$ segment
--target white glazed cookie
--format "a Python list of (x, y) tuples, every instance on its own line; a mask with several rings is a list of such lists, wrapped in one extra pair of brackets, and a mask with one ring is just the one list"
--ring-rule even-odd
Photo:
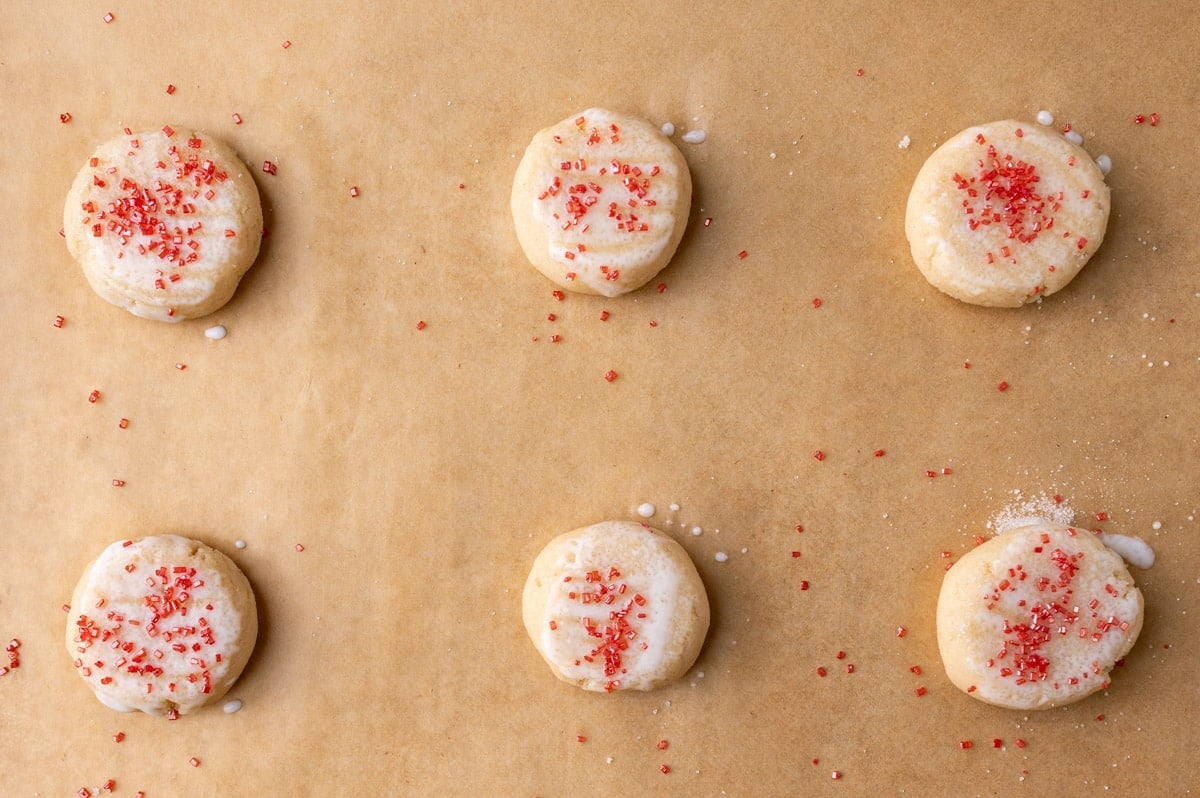
[(905, 228), (915, 263), (930, 283), (943, 292), (970, 304), (1014, 308), (1053, 293), (1068, 285), (1099, 247), (1105, 234), (1110, 207), (1110, 192), (1098, 167), (1086, 151), (1049, 128), (1008, 120), (966, 129), (943, 144), (927, 160), (917, 176), (908, 199)]
[(1111, 669), (1133, 646), (1143, 624), (1143, 599), (1121, 557), (1103, 544), (1095, 533), (1049, 522), (1037, 522), (1002, 533), (967, 553), (946, 572), (937, 606), (937, 637), (943, 663), (950, 680), (961, 689), (984, 702), (1014, 709), (1041, 709), (1071, 703), (1107, 686)]
[(591, 691), (650, 690), (677, 680), (692, 666), (701, 649), (709, 625), (709, 607), (704, 587), (690, 557), (675, 540), (644, 524), (610, 520), (569, 532), (552, 540), (537, 557), (525, 585), (523, 595), (523, 621), (532, 642), (559, 679)]
[(528, 260), (548, 278), (568, 290), (611, 297), (633, 291), (652, 279), (671, 259), (682, 237), (689, 215), (692, 187), (690, 173), (683, 155), (661, 131), (646, 121), (593, 107), (535, 135), (518, 166), (510, 200), (518, 238)]
[(103, 299), (140, 317), (173, 322), (209, 314), (229, 302), (241, 278), (257, 257), (262, 237), (262, 212), (258, 192), (250, 173), (230, 148), (210, 136), (166, 127), (156, 131), (121, 135), (101, 145), (80, 171), (67, 195), (62, 227), (69, 251), (80, 264), (90, 285)]
[(72, 596), (65, 640), (76, 670), (104, 705), (119, 711), (142, 711), (155, 716), (185, 714), (222, 697), (240, 675), (254, 647), (258, 626), (255, 598), (246, 577), (228, 557), (202, 543), (169, 534), (110, 544), (85, 570)]

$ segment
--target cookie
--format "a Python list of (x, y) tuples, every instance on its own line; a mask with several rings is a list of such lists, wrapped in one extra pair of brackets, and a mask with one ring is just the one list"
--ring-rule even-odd
[(946, 572), (937, 606), (937, 635), (942, 661), (952, 683), (983, 702), (1014, 709), (1043, 709), (1071, 703), (1108, 686), (1110, 669), (1132, 649), (1143, 623), (1143, 598), (1120, 555), (1106, 547), (1095, 533), (1049, 522), (1035, 522), (996, 536), (966, 554)]
[(139, 317), (174, 322), (209, 314), (228, 303), (241, 279), (258, 255), (264, 225), (258, 190), (247, 168), (230, 148), (213, 137), (167, 127), (155, 131), (121, 135), (101, 145), (77, 174), (64, 205), (63, 230), (69, 252), (79, 263), (89, 284), (103, 299)]
[(687, 226), (692, 190), (691, 176), (683, 155), (661, 131), (646, 121), (593, 107), (535, 135), (517, 169), (511, 196), (511, 207), (519, 242), (530, 263), (559, 286), (577, 292), (612, 297), (635, 290), (651, 280), (672, 258)]
[(569, 532), (552, 540), (536, 558), (523, 590), (523, 622), (534, 645), (559, 679), (589, 691), (651, 690), (674, 681), (688, 671), (700, 652), (709, 624), (709, 606), (705, 590), (691, 558), (675, 540), (644, 524), (609, 520)]
[(908, 199), (905, 228), (915, 263), (933, 287), (970, 304), (1014, 308), (1065, 288), (1097, 250), (1105, 235), (1110, 208), (1110, 193), (1100, 169), (1086, 151), (1049, 128), (1009, 120), (968, 128), (945, 142), (929, 158), (918, 173)]
[(242, 672), (254, 647), (258, 626), (255, 598), (247, 579), (230, 558), (202, 543), (169, 534), (110, 544), (85, 570), (72, 596), (65, 640), (76, 670), (104, 705), (119, 711), (137, 711), (172, 717), (190, 712), (223, 696)]

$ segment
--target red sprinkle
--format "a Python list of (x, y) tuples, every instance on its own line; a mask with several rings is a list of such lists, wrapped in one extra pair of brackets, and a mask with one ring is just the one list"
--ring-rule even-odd
[(114, 21), (115, 17), (111, 12), (107, 12), (103, 17), (103, 21), (107, 24)]
[(349, 193), (351, 197), (359, 197), (359, 190), (357, 186), (353, 185), (349, 188)]
[(822, 305), (822, 301), (820, 297), (814, 297), (812, 301), (813, 308), (816, 309), (820, 308)]
[(670, 767), (666, 764), (664, 764), (660, 767), (660, 771), (664, 774), (669, 774), (671, 771)]
[(800, 551), (793, 550), (791, 553), (792, 558), (798, 558), (802, 555)]
[(656, 289), (658, 293), (664, 293), (667, 288), (667, 284), (664, 282), (657, 285)]
[(419, 320), (416, 324), (416, 330), (423, 330), (427, 327), (427, 323), (423, 320)]
[(1157, 127), (1159, 120), (1159, 115), (1156, 113), (1151, 113), (1149, 117), (1149, 123), (1151, 127)]
[(864, 75), (864, 69), (862, 68), (858, 68), (855, 74), (860, 77)]
[(269, 160), (265, 160), (262, 167), (262, 171), (267, 174), (274, 175), (277, 173), (277, 166)]
[(194, 768), (199, 767), (201, 763), (199, 759), (195, 757), (193, 757), (188, 760), (189, 765), (190, 765)]
[(302, 545), (304, 544), (297, 543), (294, 548), (295, 548), (295, 551), (299, 552), (303, 552), (306, 548)]
[(176, 363), (175, 366), (176, 369), (181, 371), (186, 370), (187, 366), (186, 364), (182, 363)]
[(910, 672), (916, 675), (921, 675), (922, 671), (919, 665), (915, 665), (910, 668)]
[(113, 487), (124, 487), (126, 483), (121, 479), (113, 479), (111, 483)]
[(903, 638), (906, 636), (907, 632), (906, 628), (902, 626), (898, 626), (896, 630), (896, 636), (899, 638)]
[(67, 124), (72, 118), (71, 114), (65, 112), (61, 113), (59, 117), (62, 124)]
[(1019, 748), (1024, 748), (1026, 744), (1023, 739), (1019, 738), (1015, 740), (1015, 745)]
[(884, 449), (878, 449), (873, 452), (875, 457), (883, 457), (886, 453)]
[(241, 125), (243, 120), (240, 114), (236, 112), (232, 114), (232, 119), (235, 125)]
[(564, 301), (565, 295), (563, 291), (559, 290), (552, 291), (552, 295), (556, 301)]
[(657, 750), (666, 750), (668, 747), (668, 740), (662, 738), (657, 744)]
[(118, 427), (121, 429), (127, 429), (130, 421), (126, 418), (121, 418), (118, 423)]
[(610, 369), (604, 374), (604, 379), (610, 383), (617, 379), (618, 375), (616, 371)]
[(831, 771), (831, 780), (842, 780), (842, 773), (839, 771)]
[(175, 132), (173, 128), (167, 125), (162, 128), (163, 135), (169, 138), (173, 136)]
[(1003, 744), (1001, 738), (994, 738), (992, 742), (993, 748), (1001, 748)]
[(820, 450), (816, 450), (813, 454), (814, 458), (819, 461), (823, 461), (825, 458), (824, 452)]
[(807, 591), (809, 588), (809, 582), (806, 580), (802, 580), (799, 585), (801, 591)]
[(816, 670), (818, 677), (825, 677), (828, 673), (824, 667), (818, 667)]
[(919, 686), (914, 691), (916, 696), (919, 697), (926, 695), (927, 689), (923, 686)]
[(971, 740), (961, 740), (959, 744), (960, 749), (965, 750), (970, 749), (974, 746)]
[(1143, 124), (1145, 121), (1145, 116), (1142, 114), (1136, 114), (1133, 120), (1135, 124)]
[(1095, 514), (1096, 520), (1101, 522), (1106, 521), (1110, 518), (1107, 513), (1108, 512), (1102, 511)]
[(115, 780), (110, 778), (102, 786), (103, 790), (108, 793), (112, 793), (116, 786)]
[(1005, 381), (998, 382), (997, 388), (1000, 392), (1004, 392), (1009, 388), (1009, 384)]
[(607, 321), (610, 317), (610, 313), (606, 310), (602, 310), (599, 317), (602, 322)]
[(282, 44), (282, 48), (286, 50), (290, 48), (292, 43), (291, 44), (290, 40), (285, 40)]
[(88, 402), (93, 404), (97, 402), (101, 395), (100, 390), (92, 390), (88, 397)]
[(582, 735), (577, 735), (576, 739), (578, 743), (583, 743), (587, 740), (586, 736)]
[(121, 743), (125, 738), (125, 734), (123, 731), (119, 731), (112, 738), (114, 743)]
[(740, 259), (744, 259), (748, 256), (748, 252), (745, 250), (743, 250), (738, 253), (737, 257)]
[(175, 84), (168, 84), (166, 88), (166, 93), (169, 95), (173, 95), (176, 90)]

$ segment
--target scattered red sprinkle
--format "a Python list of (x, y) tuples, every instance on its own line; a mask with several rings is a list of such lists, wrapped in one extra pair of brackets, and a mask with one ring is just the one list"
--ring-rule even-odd
[(929, 691), (923, 687), (919, 687), (915, 690), (912, 691), (917, 694), (917, 699), (924, 695)]
[(952, 469), (948, 467), (943, 467), (941, 470), (942, 475), (948, 475), (952, 474)]
[(186, 364), (180, 362), (175, 364), (174, 368), (180, 371), (186, 370), (187, 366)]
[(824, 452), (820, 450), (816, 450), (813, 454), (814, 458), (819, 461), (823, 461), (825, 458)]
[(836, 659), (841, 660), (845, 658), (845, 652), (841, 650), (839, 650), (836, 654)]
[(801, 591), (807, 591), (809, 588), (809, 582), (806, 580), (802, 580), (799, 586)]
[(1060, 504), (1063, 502), (1063, 498), (1060, 494), (1056, 494), (1053, 498), (1055, 504)]
[(350, 197), (359, 197), (359, 189), (356, 185), (352, 185), (349, 190)]
[(919, 665), (915, 665), (910, 668), (910, 672), (916, 675), (921, 675), (922, 671)]
[(88, 402), (93, 404), (97, 402), (101, 395), (101, 391), (93, 389), (88, 396)]
[(1151, 127), (1157, 127), (1159, 120), (1159, 115), (1156, 113), (1151, 113), (1149, 117), (1149, 122)]
[(1026, 744), (1023, 739), (1019, 738), (1015, 740), (1015, 745), (1019, 748), (1024, 748)]
[(998, 382), (997, 389), (1001, 392), (1005, 392), (1009, 388), (1009, 384), (1005, 381)]
[(819, 765), (819, 758), (814, 757), (811, 761), (812, 765), (815, 766)]
[(842, 780), (842, 773), (839, 771), (831, 771), (831, 780)]
[(886, 453), (884, 449), (878, 449), (873, 452), (875, 457), (883, 457)]
[(1095, 717), (1097, 721), (1102, 721), (1106, 718), (1104, 714), (1099, 714)]
[(550, 313), (547, 317), (548, 321), (552, 322), (556, 321), (556, 314), (552, 313)]
[(666, 764), (664, 764), (660, 767), (660, 771), (664, 774), (669, 774), (671, 771), (670, 767)]
[(551, 343), (557, 343), (561, 341), (561, 335), (557, 334), (553, 334), (550, 338)]
[(931, 478), (935, 478), (937, 474), (936, 473), (936, 472), (932, 470), (928, 470), (925, 472), (927, 477)]
[(130, 421), (126, 418), (121, 418), (118, 423), (118, 427), (121, 429), (127, 429)]
[(599, 317), (602, 322), (607, 321), (610, 317), (610, 313), (606, 310), (602, 310)]
[(748, 252), (745, 250), (743, 250), (738, 253), (737, 257), (740, 259), (744, 259), (748, 256)]
[(585, 743), (587, 739), (586, 736), (582, 735), (577, 735), (576, 739), (578, 743)]
[(971, 364), (969, 360), (965, 360), (963, 364), (964, 369), (969, 369), (971, 368)]
[(652, 320), (648, 323), (650, 327), (655, 328), (659, 325), (658, 324), (656, 320)]
[(798, 524), (796, 527), (796, 532), (799, 533), (803, 533), (804, 529), (803, 525)]
[(794, 558), (798, 558), (802, 555), (800, 551), (793, 550), (790, 555)]
[(416, 324), (416, 330), (423, 330), (427, 327), (427, 323), (423, 320), (419, 320)]
[(162, 129), (164, 135), (169, 138), (173, 136), (175, 132), (173, 128), (166, 124)]
[(303, 552), (306, 548), (302, 545), (304, 544), (296, 543), (294, 549), (295, 547), (295, 551), (299, 552)]
[(657, 285), (656, 289), (658, 293), (664, 293), (667, 288), (667, 284), (664, 282)]
[(126, 735), (123, 731), (119, 731), (112, 738), (114, 743), (120, 743), (124, 740)]
[(85, 787), (81, 787), (76, 794), (78, 798), (92, 798), (92, 794), (91, 790)]
[(121, 479), (113, 479), (111, 483), (113, 487), (124, 487), (126, 483)]
[(855, 74), (860, 77), (864, 75), (864, 69), (862, 68), (858, 68)]
[(70, 122), (72, 118), (70, 113), (65, 112), (61, 113), (59, 117), (62, 124), (66, 124)]
[(896, 636), (899, 638), (903, 638), (906, 636), (907, 632), (906, 628), (902, 626), (898, 626), (896, 630)]
[(1020, 128), (1016, 128), (1015, 133), (1016, 137), (1021, 138), (1023, 138), (1023, 130)]
[(812, 305), (814, 309), (818, 309), (823, 305), (821, 297), (814, 297), (812, 300)]
[(849, 674), (853, 674), (855, 671), (855, 667), (852, 663), (848, 663), (846, 667), (846, 672)]
[(166, 88), (166, 93), (169, 95), (173, 95), (176, 90), (176, 86), (173, 84), (168, 84)]
[(559, 290), (552, 291), (552, 295), (556, 301), (564, 301), (565, 295), (563, 291)]
[(241, 125), (243, 121), (242, 116), (236, 112), (232, 114), (232, 119), (235, 125)]
[(461, 182), (458, 184), (458, 188), (461, 190), (465, 189), (465, 183), (461, 183)]
[(103, 21), (107, 24), (112, 22), (115, 20), (115, 16), (111, 12), (107, 12), (103, 17)]
[(112, 793), (116, 786), (115, 780), (110, 778), (102, 786), (104, 791), (108, 793)]
[(1095, 514), (1096, 520), (1101, 522), (1106, 521), (1110, 518), (1107, 513), (1108, 512), (1102, 511)]
[(285, 40), (282, 44), (282, 48), (286, 50), (290, 48), (292, 43), (291, 44), (290, 40)]
[(827, 675), (827, 671), (823, 666), (819, 666), (816, 670), (818, 676), (823, 678)]
[(668, 740), (662, 738), (657, 744), (657, 750), (666, 750), (668, 747)]
[(974, 746), (971, 740), (961, 740), (959, 744), (960, 749), (965, 750), (970, 749)]
[(604, 379), (610, 383), (617, 379), (618, 375), (616, 371), (610, 369), (604, 374)]
[(1001, 748), (1003, 744), (1001, 738), (994, 738), (992, 742), (993, 748)]
[(262, 167), (262, 171), (267, 174), (274, 175), (277, 173), (277, 166), (269, 160), (265, 160)]
[(1142, 114), (1136, 114), (1133, 119), (1134, 123), (1139, 125), (1145, 123), (1145, 116)]
[(188, 761), (189, 765), (190, 765), (194, 768), (200, 766), (201, 762), (197, 757), (191, 757)]

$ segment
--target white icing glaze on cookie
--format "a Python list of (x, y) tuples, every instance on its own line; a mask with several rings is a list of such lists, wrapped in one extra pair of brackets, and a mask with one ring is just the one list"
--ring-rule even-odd
[(690, 173), (683, 155), (662, 132), (645, 121), (593, 107), (535, 135), (523, 156), (514, 179), (511, 206), (518, 238), (529, 262), (558, 285), (577, 292), (614, 296), (633, 291), (654, 277), (672, 257), (686, 228), (692, 189)]
[(1054, 293), (1069, 283), (1097, 250), (1105, 235), (1111, 195), (1099, 168), (1086, 151), (1046, 127), (1008, 120), (970, 128), (952, 137), (930, 156), (914, 180), (906, 211), (906, 232), (916, 265), (932, 285), (951, 296), (977, 305), (1014, 307)]
[(262, 236), (262, 213), (258, 192), (251, 175), (231, 149), (209, 136), (168, 127), (155, 131), (121, 135), (101, 145), (75, 177), (64, 207), (63, 230), (70, 253), (78, 260), (90, 285), (105, 300), (143, 318), (174, 322), (211, 313), (230, 300), (242, 276), (256, 259)]
[(525, 586), (523, 597), (523, 618), (531, 640), (558, 678), (591, 691), (650, 690), (682, 677), (697, 657), (707, 630), (710, 612), (704, 588), (688, 555), (674, 540), (644, 524), (610, 521), (579, 529), (556, 538), (538, 555)]
[(171, 534), (111, 544), (86, 569), (72, 597), (66, 640), (76, 670), (105, 705), (121, 712), (138, 710), (155, 715), (185, 714), (221, 697), (239, 676), (251, 653), (257, 633), (257, 616), (253, 593), (243, 574), (225, 555), (201, 543)]
[(1015, 709), (1042, 709), (1074, 702), (1108, 685), (1109, 671), (1133, 646), (1143, 623), (1143, 599), (1122, 559), (1098, 540), (1094, 533), (1048, 522), (1041, 522), (1007, 531), (972, 550), (947, 571), (938, 600), (936, 633), (946, 673), (955, 685), (981, 701)]

